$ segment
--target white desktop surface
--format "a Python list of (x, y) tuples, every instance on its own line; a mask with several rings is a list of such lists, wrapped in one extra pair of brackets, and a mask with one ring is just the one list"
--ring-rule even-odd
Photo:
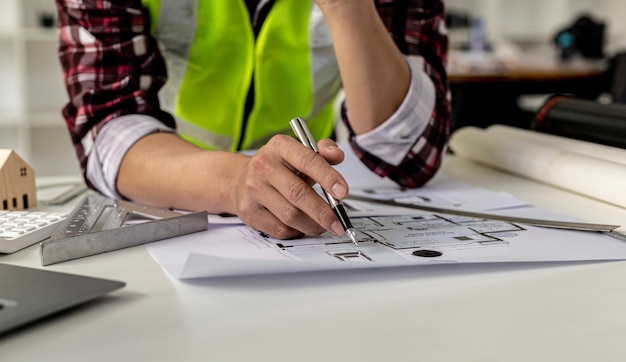
[[(529, 265), (414, 267), (380, 270), (330, 272), (289, 275), (230, 278), (208, 281), (183, 282), (170, 278), (151, 257), (144, 245), (50, 266), (45, 269), (126, 281), (128, 286), (97, 301), (0, 337), (0, 360), (5, 361), (572, 361), (623, 361), (626, 357), (626, 262)], [(442, 169), (450, 175), (476, 186), (505, 191), (539, 206), (581, 218), (589, 222), (626, 224), (626, 210), (448, 156)], [(37, 246), (0, 257), (0, 262), (41, 268)]]

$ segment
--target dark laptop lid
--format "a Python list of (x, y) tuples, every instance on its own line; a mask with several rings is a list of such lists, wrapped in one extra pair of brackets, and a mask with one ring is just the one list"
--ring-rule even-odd
[(91, 300), (125, 286), (123, 282), (56, 272), (46, 270), (30, 268), (0, 263), (0, 334), (38, 319)]

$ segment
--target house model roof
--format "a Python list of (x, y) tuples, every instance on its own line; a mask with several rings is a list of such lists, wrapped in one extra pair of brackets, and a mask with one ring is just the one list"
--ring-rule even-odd
[(10, 155), (13, 151), (9, 149), (0, 149), (0, 167), (7, 161)]

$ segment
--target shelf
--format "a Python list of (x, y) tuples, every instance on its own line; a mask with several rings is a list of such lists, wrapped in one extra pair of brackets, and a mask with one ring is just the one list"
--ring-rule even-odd
[(26, 122), (25, 119), (26, 117), (22, 114), (14, 113), (16, 114), (9, 114), (3, 113), (0, 117), (0, 127), (5, 128), (13, 128), (17, 127), (21, 124), (23, 124)]
[(0, 41), (7, 42), (19, 41), (34, 42), (57, 42), (57, 32), (55, 28), (28, 27), (30, 28), (25, 28), (19, 31), (16, 30), (0, 29)]
[(43, 27), (42, 14), (50, 15), (50, 23), (56, 23), (55, 15), (56, 11), (54, 1), (48, 0), (3, 0), (3, 9), (0, 13), (0, 81), (0, 147), (13, 149), (35, 168), (38, 175), (59, 175), (80, 173), (75, 153), (61, 113), (64, 106), (67, 102), (67, 94), (63, 83), (62, 72), (57, 52), (57, 26)]
[(58, 127), (65, 128), (66, 125), (60, 109), (58, 111), (50, 112), (44, 112), (25, 114), (14, 114), (10, 115), (4, 114), (0, 116), (0, 128), (16, 128), (21, 126), (37, 128), (46, 127)]
[(57, 32), (55, 28), (30, 27), (24, 29), (18, 36), (26, 41), (51, 42), (57, 43)]
[(15, 33), (12, 31), (7, 30), (3, 29), (0, 29), (0, 41), (13, 41), (15, 36)]
[(56, 127), (65, 128), (66, 124), (61, 112), (60, 108), (57, 112), (36, 113), (29, 115), (30, 121), (30, 125), (33, 127)]

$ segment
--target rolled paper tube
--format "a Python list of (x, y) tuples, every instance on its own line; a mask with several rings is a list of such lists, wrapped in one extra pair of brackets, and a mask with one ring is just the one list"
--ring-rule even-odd
[(626, 150), (615, 149), (610, 152), (595, 152), (591, 155), (579, 153), (585, 146), (589, 150), (598, 146), (584, 141), (568, 140), (555, 136), (548, 138), (534, 131), (518, 130), (507, 130), (500, 126), (494, 131), (489, 128), (485, 130), (472, 126), (459, 129), (451, 137), (449, 145), (456, 156), (467, 159), (518, 175), (626, 208), (626, 164), (621, 160), (626, 160)]
[(618, 163), (626, 165), (626, 150), (621, 148), (584, 141), (533, 131), (502, 125), (492, 125), (486, 130), (495, 137), (521, 138), (527, 141), (559, 149)]

